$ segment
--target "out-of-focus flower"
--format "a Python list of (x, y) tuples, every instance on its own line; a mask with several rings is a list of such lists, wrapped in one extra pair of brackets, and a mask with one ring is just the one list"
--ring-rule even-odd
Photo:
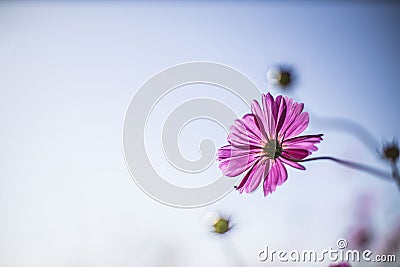
[(384, 146), (382, 150), (382, 157), (385, 159), (390, 161), (391, 165), (392, 172), (392, 176), (396, 183), (397, 183), (399, 190), (400, 188), (400, 173), (397, 165), (399, 158), (400, 151), (399, 145), (397, 141), (393, 140), (391, 144), (389, 143), (385, 145)]
[(382, 155), (384, 158), (393, 162), (397, 162), (399, 159), (400, 153), (399, 149), (400, 151), (399, 145), (397, 141), (393, 140), (392, 143), (385, 144), (382, 150)]
[(343, 263), (333, 264), (329, 265), (329, 267), (351, 267), (351, 266), (350, 264), (346, 262), (341, 262)]
[(270, 93), (266, 95), (262, 95), (262, 108), (255, 99), (252, 103), (252, 114), (247, 114), (241, 119), (237, 119), (230, 128), (230, 133), (228, 136), (229, 145), (221, 147), (218, 151), (219, 166), (225, 176), (234, 177), (248, 170), (248, 171), (240, 183), (236, 188), (240, 193), (245, 192), (247, 193), (255, 191), (263, 181), (264, 196), (266, 196), (276, 190), (276, 187), (286, 181), (287, 177), (287, 171), (283, 163), (298, 169), (304, 170), (305, 168), (297, 162), (304, 159), (317, 149), (316, 144), (322, 140), (322, 134), (314, 135), (296, 136), (303, 132), (307, 127), (309, 122), (309, 117), (307, 112), (303, 112), (304, 104), (295, 102), (287, 97), (279, 96), (274, 99)]
[(352, 232), (349, 238), (349, 243), (351, 247), (359, 249), (363, 249), (367, 248), (373, 239), (373, 237), (371, 231), (368, 227), (364, 225), (360, 225), (353, 231)]
[(374, 235), (374, 228), (372, 223), (374, 202), (374, 195), (369, 192), (367, 192), (360, 195), (356, 198), (353, 214), (354, 214), (355, 220), (352, 225), (348, 234), (349, 247), (353, 249), (360, 249), (364, 250), (368, 248), (373, 244), (375, 236)]
[(283, 89), (285, 89), (289, 87), (293, 84), (294, 75), (292, 70), (290, 67), (280, 66), (278, 67), (273, 67), (268, 70), (267, 75), (267, 80), (269, 84), (273, 85), (277, 85)]
[(224, 234), (232, 229), (232, 225), (230, 221), (229, 217), (221, 215), (218, 213), (213, 212), (206, 215), (206, 222), (212, 226), (212, 232), (216, 233), (217, 234)]
[(213, 226), (215, 233), (222, 234), (223, 234), (229, 231), (230, 229), (229, 219), (221, 218), (219, 218), (215, 223)]

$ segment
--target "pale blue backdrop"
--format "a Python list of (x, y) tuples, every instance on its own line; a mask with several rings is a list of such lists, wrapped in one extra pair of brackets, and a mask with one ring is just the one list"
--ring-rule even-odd
[[(289, 94), (304, 103), (312, 119), (307, 133), (325, 133), (325, 139), (320, 145), (319, 155), (335, 155), (389, 171), (388, 165), (372, 152), (379, 148), (373, 140), (368, 147), (353, 135), (334, 125), (323, 125), (323, 117), (336, 117), (350, 119), (367, 128), (380, 144), (400, 135), (399, 115), (400, 39), (400, 5), (393, 2), (300, 1), (234, 2), (222, 1), (188, 2), (70, 1), (5, 1), (0, 3), (0, 249), (0, 265), (9, 267), (58, 266), (94, 267), (109, 266), (235, 266), (239, 260), (230, 245), (234, 245), (247, 266), (265, 266), (257, 260), (257, 252), (267, 244), (274, 248), (321, 250), (335, 245), (338, 238), (345, 237), (357, 221), (357, 210), (361, 210), (363, 196), (372, 199), (370, 224), (375, 228), (376, 252), (400, 219), (400, 194), (394, 183), (327, 162), (306, 163), (307, 171), (289, 170), (289, 180), (270, 196), (264, 199), (261, 190), (251, 195), (243, 195), (233, 192), (217, 203), (200, 209), (186, 210), (164, 206), (145, 195), (134, 183), (125, 165), (122, 146), (122, 127), (126, 109), (133, 95), (143, 82), (164, 68), (184, 62), (201, 60), (223, 63), (239, 70), (255, 82), (262, 92), (268, 92), (266, 73), (271, 66), (282, 63), (291, 64), (296, 72), (296, 83)], [(149, 124), (152, 129), (145, 138), (158, 171), (177, 184), (197, 186), (211, 182), (220, 173), (216, 163), (203, 175), (189, 182), (169, 167), (160, 151), (161, 124), (170, 109), (187, 98), (208, 96), (225, 101), (243, 115), (249, 111), (233, 96), (212, 86), (196, 90), (183, 88), (164, 99)], [(211, 137), (218, 146), (224, 145), (226, 136), (220, 127), (209, 122), (197, 121), (183, 130), (180, 146), (183, 154), (190, 159), (198, 158), (197, 143), (204, 137)], [(236, 225), (226, 240), (210, 234), (204, 218), (211, 210), (230, 214)]]

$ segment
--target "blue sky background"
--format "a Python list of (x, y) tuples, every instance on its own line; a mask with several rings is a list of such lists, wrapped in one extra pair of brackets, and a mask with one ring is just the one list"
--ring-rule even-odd
[[(0, 266), (233, 266), (237, 262), (226, 243), (234, 243), (248, 266), (264, 266), (257, 260), (257, 252), (267, 244), (275, 249), (323, 249), (331, 247), (356, 224), (363, 195), (373, 200), (370, 223), (375, 230), (375, 252), (400, 220), (400, 195), (394, 183), (327, 162), (309, 162), (306, 171), (289, 170), (289, 180), (270, 196), (263, 198), (261, 190), (251, 195), (240, 195), (234, 192), (215, 204), (200, 209), (184, 210), (164, 206), (145, 195), (134, 183), (125, 165), (122, 144), (122, 128), (125, 112), (132, 97), (143, 82), (161, 70), (180, 63), (199, 60), (217, 62), (231, 66), (245, 74), (257, 84), (262, 92), (268, 92), (266, 73), (269, 67), (282, 63), (293, 64), (298, 78), (291, 96), (305, 104), (312, 120), (307, 133), (325, 133), (325, 139), (320, 145), (319, 155), (334, 155), (388, 170), (387, 164), (354, 136), (334, 125), (323, 125), (323, 117), (348, 118), (367, 128), (380, 143), (400, 136), (399, 114), (400, 40), (399, 19), (400, 5), (390, 1), (349, 3), (342, 1), (320, 3), (316, 1), (218, 2), (122, 2), (0, 1), (0, 154)], [(166, 176), (169, 181), (186, 184), (185, 176), (180, 176), (164, 162), (160, 148), (162, 115), (186, 98), (211, 97), (225, 101), (243, 115), (249, 111), (232, 96), (211, 86), (196, 90), (179, 90), (159, 104), (159, 116), (154, 116), (148, 125), (152, 129), (146, 139), (158, 171)], [(224, 145), (226, 136), (222, 129), (208, 122), (197, 121), (183, 132), (180, 145), (183, 154), (192, 160), (199, 156), (196, 141), (209, 136), (217, 146)], [(210, 211), (220, 211), (231, 215), (237, 226), (227, 239), (217, 238), (209, 233), (203, 217)], [(216, 162), (195, 184), (209, 183), (219, 172)]]

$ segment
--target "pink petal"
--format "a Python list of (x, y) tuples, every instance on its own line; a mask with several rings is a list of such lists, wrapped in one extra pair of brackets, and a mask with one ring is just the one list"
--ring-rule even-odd
[(248, 193), (255, 191), (261, 183), (261, 182), (265, 177), (268, 172), (270, 165), (270, 161), (262, 162), (263, 161), (258, 161), (246, 174), (239, 185), (238, 184), (237, 191), (238, 189), (241, 194), (244, 190), (247, 194)]
[(279, 133), (281, 129), (284, 124), (286, 117), (287, 107), (285, 99), (280, 95), (276, 98), (273, 109), (273, 113), (274, 119), (276, 123), (276, 133)]
[(267, 126), (265, 130), (269, 139), (274, 139), (276, 136), (276, 128), (275, 121), (273, 113), (273, 109), (275, 109), (275, 103), (273, 98), (271, 94), (269, 93), (266, 95), (262, 94), (262, 100), (263, 108), (265, 115), (266, 123), (263, 124)]
[(307, 150), (301, 149), (284, 149), (282, 153), (282, 157), (283, 157), (294, 160), (301, 160), (305, 158), (311, 154), (311, 152)]
[[(294, 136), (293, 133), (289, 136), (287, 132), (290, 127), (298, 120), (298, 118), (302, 113), (305, 104), (294, 102), (293, 103), (293, 99), (286, 97), (285, 97), (286, 107), (286, 117), (284, 122), (278, 134), (279, 139), (281, 140), (284, 138), (289, 138)], [(291, 129), (292, 133), (294, 129)]]
[(267, 128), (268, 130), (267, 120), (265, 114), (261, 108), (259, 103), (255, 100), (253, 100), (251, 104), (251, 108), (252, 112), (256, 119), (256, 121), (259, 127), (262, 134), (266, 139), (267, 137)]
[(217, 154), (217, 159), (220, 160), (218, 161), (227, 159), (250, 154), (257, 154), (261, 152), (263, 150), (261, 149), (256, 147), (248, 148), (250, 149), (245, 149), (239, 148), (231, 145), (227, 145), (218, 149)]
[(223, 174), (229, 177), (234, 177), (242, 173), (252, 166), (256, 160), (260, 150), (256, 148), (247, 150), (238, 148), (230, 145), (223, 147), (219, 149), (217, 153), (219, 162), (220, 160), (219, 167)]
[(239, 119), (235, 120), (234, 124), (230, 128), (230, 133), (228, 136), (228, 142), (235, 146), (255, 146), (262, 147), (261, 143), (264, 138), (256, 122), (255, 116), (251, 114), (248, 114), (243, 117), (243, 119)]
[(247, 114), (243, 117), (242, 121), (247, 130), (250, 132), (260, 140), (264, 139), (263, 138), (263, 137), (258, 124), (257, 124), (255, 116), (252, 114)]
[(271, 193), (275, 191), (277, 186), (280, 185), (287, 180), (287, 170), (279, 159), (276, 159), (274, 163), (272, 163), (272, 165), (266, 178), (264, 181), (263, 186), (264, 192), (264, 196), (266, 196), (270, 193)]
[(285, 138), (290, 138), (296, 136), (304, 131), (307, 127), (309, 123), (309, 116), (307, 112), (304, 112), (299, 115), (296, 118), (293, 122), (287, 129), (285, 134)]
[(291, 161), (281, 157), (278, 159), (280, 160), (284, 163), (292, 167), (298, 169), (303, 170), (307, 169), (305, 167), (296, 162)]
[(317, 134), (319, 135), (309, 135), (301, 136), (285, 140), (282, 144), (283, 149), (304, 149), (310, 151), (316, 151), (319, 149), (314, 145), (318, 143), (322, 140), (322, 134)]
[(228, 136), (227, 141), (232, 145), (238, 147), (248, 147), (253, 146), (262, 148), (262, 146), (261, 141), (256, 140), (251, 137), (250, 136), (240, 132), (238, 129), (232, 126), (231, 126), (230, 130), (231, 132)]
[(241, 157), (239, 157), (228, 159), (230, 160), (225, 160), (220, 162), (219, 167), (224, 175), (230, 177), (235, 177), (241, 174), (251, 167), (255, 160), (256, 159), (249, 160), (249, 158), (245, 156)]
[(310, 142), (318, 142), (322, 140), (322, 138), (323, 134), (319, 134), (315, 135), (306, 135), (300, 136), (293, 138), (284, 140), (286, 141), (284, 142), (289, 142), (289, 141), (293, 143), (297, 142), (301, 142), (305, 141)]

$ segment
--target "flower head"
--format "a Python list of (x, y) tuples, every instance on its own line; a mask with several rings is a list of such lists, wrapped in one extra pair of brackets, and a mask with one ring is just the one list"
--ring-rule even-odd
[(221, 218), (220, 218), (213, 224), (214, 232), (219, 234), (223, 234), (229, 231), (230, 229), (230, 224), (229, 219)]
[(389, 160), (393, 162), (397, 162), (399, 160), (400, 152), (399, 144), (398, 144), (394, 139), (390, 145), (390, 143), (386, 144), (383, 148), (382, 155), (384, 158)]
[(360, 248), (362, 249), (367, 248), (373, 239), (372, 233), (371, 229), (366, 226), (361, 224), (355, 229), (353, 231), (350, 236), (349, 240), (350, 245), (354, 248)]
[(267, 75), (267, 81), (272, 85), (276, 85), (280, 87), (282, 89), (286, 89), (290, 87), (293, 83), (294, 76), (291, 67), (281, 66), (277, 67), (274, 67), (269, 69)]
[(298, 169), (304, 170), (305, 168), (297, 162), (304, 159), (318, 148), (314, 145), (322, 141), (322, 134), (312, 135), (297, 136), (307, 128), (309, 121), (309, 117), (307, 112), (303, 112), (304, 104), (298, 103), (287, 97), (279, 96), (274, 99), (272, 95), (268, 93), (267, 95), (262, 95), (262, 106), (254, 99), (252, 103), (252, 114), (247, 114), (241, 119), (237, 119), (230, 128), (230, 133), (228, 136), (229, 145), (221, 147), (218, 151), (219, 166), (225, 176), (234, 177), (248, 171), (240, 183), (236, 188), (240, 193), (245, 192), (247, 193), (255, 191), (262, 182), (265, 196), (276, 190), (276, 187), (286, 181), (287, 177), (287, 171), (284, 165), (285, 164)]
[(211, 227), (212, 225), (212, 232), (216, 234), (220, 234), (220, 235), (224, 234), (232, 229), (232, 227), (233, 227), (229, 217), (222, 215), (218, 213), (213, 212), (208, 214), (207, 213), (206, 220), (208, 225), (209, 223)]

